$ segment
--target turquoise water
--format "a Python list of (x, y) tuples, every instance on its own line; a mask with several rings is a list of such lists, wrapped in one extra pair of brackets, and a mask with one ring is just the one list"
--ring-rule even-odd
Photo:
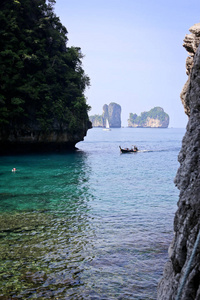
[[(89, 130), (85, 140), (77, 144), (79, 150), (75, 153), (7, 156), (0, 157), (0, 299), (50, 299), (156, 299), (156, 288), (167, 258), (167, 249), (173, 237), (173, 219), (178, 199), (178, 192), (173, 182), (178, 166), (177, 159), (185, 129), (134, 129), (124, 128), (107, 131), (98, 128)], [(118, 146), (129, 147), (134, 144), (138, 146), (140, 153), (120, 154)], [(17, 172), (10, 171), (15, 167)]]

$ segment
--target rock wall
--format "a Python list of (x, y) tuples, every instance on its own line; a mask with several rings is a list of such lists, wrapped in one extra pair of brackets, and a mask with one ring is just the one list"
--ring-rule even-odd
[(105, 103), (103, 107), (102, 122), (102, 127), (106, 127), (106, 120), (107, 118), (110, 126), (109, 118), (110, 120), (108, 109), (108, 105), (106, 104)]
[(0, 154), (10, 154), (36, 152), (42, 152), (68, 150), (76, 149), (75, 148), (76, 143), (83, 140), (87, 133), (87, 131), (91, 126), (91, 122), (87, 121), (82, 124), (82, 130), (76, 131), (76, 133), (71, 133), (67, 130), (58, 130), (54, 129), (46, 133), (40, 130), (34, 129), (36, 130), (26, 130), (22, 129), (17, 131), (9, 132), (9, 135), (0, 135)]
[(121, 107), (120, 105), (113, 102), (109, 104), (108, 109), (109, 123), (110, 127), (115, 128), (121, 128)]
[(147, 127), (156, 128), (167, 128), (169, 124), (169, 119), (167, 119), (163, 121), (161, 121), (157, 119), (149, 118), (148, 116), (146, 124)]
[[(189, 56), (186, 61), (186, 67), (188, 76), (188, 80), (185, 85), (181, 94), (181, 98), (187, 115), (190, 117), (187, 126), (187, 130), (182, 142), (182, 147), (178, 158), (180, 165), (174, 182), (180, 191), (178, 205), (178, 209), (175, 215), (174, 224), (174, 239), (169, 248), (169, 259), (165, 266), (163, 276), (158, 286), (158, 300), (175, 300), (178, 292), (182, 284), (183, 278), (188, 266), (197, 236), (200, 230), (200, 44), (200, 23), (195, 25), (190, 28), (191, 35), (186, 35), (184, 42), (184, 46), (188, 52)], [(182, 292), (178, 300), (200, 300), (200, 244), (198, 246)]]
[(191, 72), (194, 62), (194, 56), (196, 52), (200, 42), (200, 23), (198, 23), (191, 27), (189, 30), (192, 33), (190, 34), (186, 34), (186, 35), (184, 39), (184, 43), (183, 45), (188, 52), (189, 55), (186, 60), (186, 74), (188, 75), (188, 79), (183, 88), (180, 96), (181, 98), (181, 100), (185, 110), (185, 112), (189, 117), (190, 113), (190, 103), (188, 102), (188, 98), (185, 96), (188, 94), (188, 90), (190, 85), (191, 77)]

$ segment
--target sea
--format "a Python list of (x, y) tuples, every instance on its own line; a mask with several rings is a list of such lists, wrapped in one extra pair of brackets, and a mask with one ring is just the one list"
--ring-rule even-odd
[[(174, 183), (174, 179), (179, 166), (178, 157), (185, 129), (169, 128), (165, 129), (151, 128), (118, 128), (105, 131), (100, 128), (91, 128), (84, 140), (78, 143), (76, 152), (32, 154), (0, 157), (0, 299), (81, 299), (113, 299), (156, 300), (157, 286), (162, 276), (163, 269), (168, 257), (168, 248), (173, 238), (173, 221), (177, 206), (179, 192)], [(140, 150), (136, 153), (120, 154), (119, 146), (131, 148), (134, 144)]]

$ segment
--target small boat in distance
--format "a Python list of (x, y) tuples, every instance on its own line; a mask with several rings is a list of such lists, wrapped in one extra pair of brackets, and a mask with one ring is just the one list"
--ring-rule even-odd
[(111, 130), (109, 124), (108, 119), (106, 119), (106, 128), (103, 128), (104, 131), (110, 131)]
[(121, 146), (119, 146), (121, 154), (122, 153), (132, 153), (136, 152), (134, 153), (138, 152), (138, 148), (135, 146), (132, 148), (131, 149), (127, 148), (121, 148)]

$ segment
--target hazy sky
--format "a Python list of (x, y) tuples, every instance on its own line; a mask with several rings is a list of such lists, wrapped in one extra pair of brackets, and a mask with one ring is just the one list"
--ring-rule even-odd
[(196, 23), (200, 22), (200, 1), (168, 0), (92, 0), (56, 0), (55, 12), (68, 31), (68, 46), (76, 46), (81, 48), (84, 55), (83, 68), (91, 80), (91, 86), (86, 92), (87, 102), (92, 108), (88, 115), (101, 114), (103, 105), (112, 102), (120, 104), (122, 108), (122, 125), (127, 127), (127, 120), (130, 112), (139, 114), (156, 106), (161, 106), (170, 117), (169, 127), (186, 127), (187, 119), (180, 98), (180, 93), (187, 78), (185, 71), (186, 50), (182, 46), (184, 37), (189, 32), (189, 28)]

